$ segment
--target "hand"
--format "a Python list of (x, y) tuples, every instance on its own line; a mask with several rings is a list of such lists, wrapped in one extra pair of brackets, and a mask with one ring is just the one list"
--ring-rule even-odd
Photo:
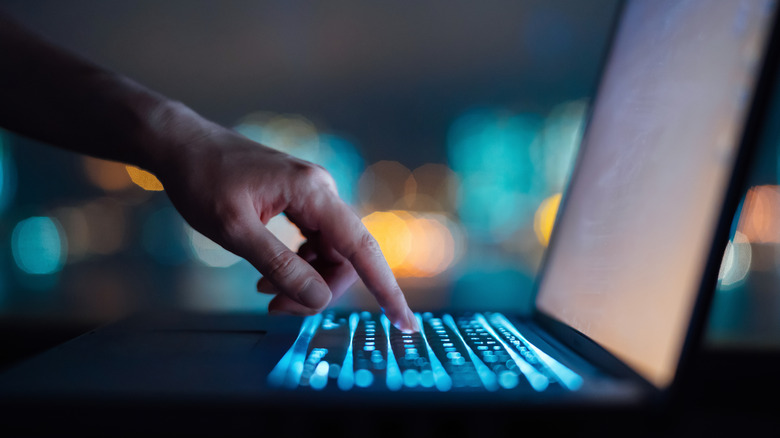
[[(360, 276), (397, 329), (407, 331), (419, 330), (418, 324), (377, 243), (353, 211), (339, 198), (333, 178), (321, 167), (253, 142), (226, 128), (211, 126), (203, 135), (176, 148), (178, 156), (170, 158), (156, 170), (173, 204), (194, 228), (228, 250), (246, 259), (263, 275), (257, 286), (259, 291), (276, 295), (269, 304), (269, 312), (308, 315), (319, 312), (340, 296)], [(298, 227), (307, 240), (296, 253), (292, 252), (265, 227), (269, 220), (282, 212)]]

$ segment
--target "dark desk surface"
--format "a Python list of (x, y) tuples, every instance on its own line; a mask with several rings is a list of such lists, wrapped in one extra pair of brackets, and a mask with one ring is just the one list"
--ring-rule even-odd
[[(260, 435), (275, 436), (278, 431), (286, 435), (361, 436), (473, 436), (482, 438), (491, 435), (514, 436), (543, 427), (550, 432), (570, 435), (679, 436), (780, 436), (780, 403), (776, 400), (780, 389), (780, 350), (744, 350), (707, 348), (694, 358), (689, 376), (673, 403), (658, 410), (638, 411), (585, 411), (491, 412), (443, 411), (363, 412), (358, 416), (350, 412), (330, 412), (325, 406), (321, 412), (259, 412), (248, 406), (203, 405), (155, 406), (134, 407), (128, 410), (123, 406), (68, 409), (67, 405), (41, 404), (40, 409), (20, 417), (6, 411), (0, 414), (0, 434), (5, 425), (13, 424), (13, 435), (63, 434), (132, 435), (155, 433), (209, 435)], [(71, 321), (39, 321), (0, 319), (0, 337), (3, 347), (0, 357), (0, 365), (7, 366), (20, 359), (48, 348), (93, 328), (90, 323)]]

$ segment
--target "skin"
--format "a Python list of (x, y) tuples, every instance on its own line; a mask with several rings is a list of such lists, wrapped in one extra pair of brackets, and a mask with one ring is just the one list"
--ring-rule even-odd
[[(233, 131), (203, 118), (187, 107), (66, 51), (34, 35), (0, 13), (0, 51), (3, 55), (0, 72), (0, 126), (23, 135), (74, 151), (134, 165), (149, 170), (161, 180), (172, 203), (191, 226), (228, 250), (246, 259), (263, 275), (257, 285), (258, 291), (275, 295), (269, 305), (269, 312), (310, 316), (323, 310), (360, 277), (396, 327), (407, 332), (419, 330), (419, 326), (377, 244), (355, 213), (338, 197), (334, 180), (323, 168), (246, 139)], [(295, 254), (266, 230), (268, 220), (284, 212), (307, 239)]]

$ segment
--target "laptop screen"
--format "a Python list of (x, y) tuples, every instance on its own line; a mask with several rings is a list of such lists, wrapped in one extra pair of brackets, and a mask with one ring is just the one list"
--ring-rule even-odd
[(668, 387), (674, 376), (721, 210), (768, 35), (774, 8), (773, 1), (641, 0), (627, 3), (604, 72), (581, 154), (565, 203), (565, 212), (560, 216), (536, 303), (538, 309), (582, 332), (629, 365), (657, 387)]

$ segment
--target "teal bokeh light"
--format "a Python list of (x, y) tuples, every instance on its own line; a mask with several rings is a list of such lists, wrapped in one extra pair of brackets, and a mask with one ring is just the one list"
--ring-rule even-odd
[(364, 161), (354, 145), (350, 142), (338, 136), (327, 134), (323, 134), (319, 136), (320, 148), (314, 162), (324, 167), (331, 174), (335, 181), (340, 195), (342, 199), (349, 203), (353, 203), (356, 201), (357, 183), (365, 166)]
[(56, 273), (62, 269), (65, 259), (67, 245), (64, 234), (55, 220), (49, 217), (37, 216), (23, 220), (17, 224), (12, 233), (12, 252), (14, 260), (19, 269), (28, 274), (35, 275), (44, 275)]
[(8, 145), (8, 136), (0, 129), (0, 212), (4, 211), (10, 204), (14, 194), (16, 186), (16, 170), (10, 153), (10, 149)]
[(448, 136), (448, 154), (451, 167), (461, 176), (462, 182), (459, 197), (458, 212), (472, 239), (484, 241), (502, 241), (519, 228), (528, 226), (536, 208), (543, 198), (545, 182), (536, 170), (540, 167), (532, 148), (542, 125), (542, 118), (533, 114), (515, 114), (499, 110), (477, 109), (466, 113), (453, 123)]

